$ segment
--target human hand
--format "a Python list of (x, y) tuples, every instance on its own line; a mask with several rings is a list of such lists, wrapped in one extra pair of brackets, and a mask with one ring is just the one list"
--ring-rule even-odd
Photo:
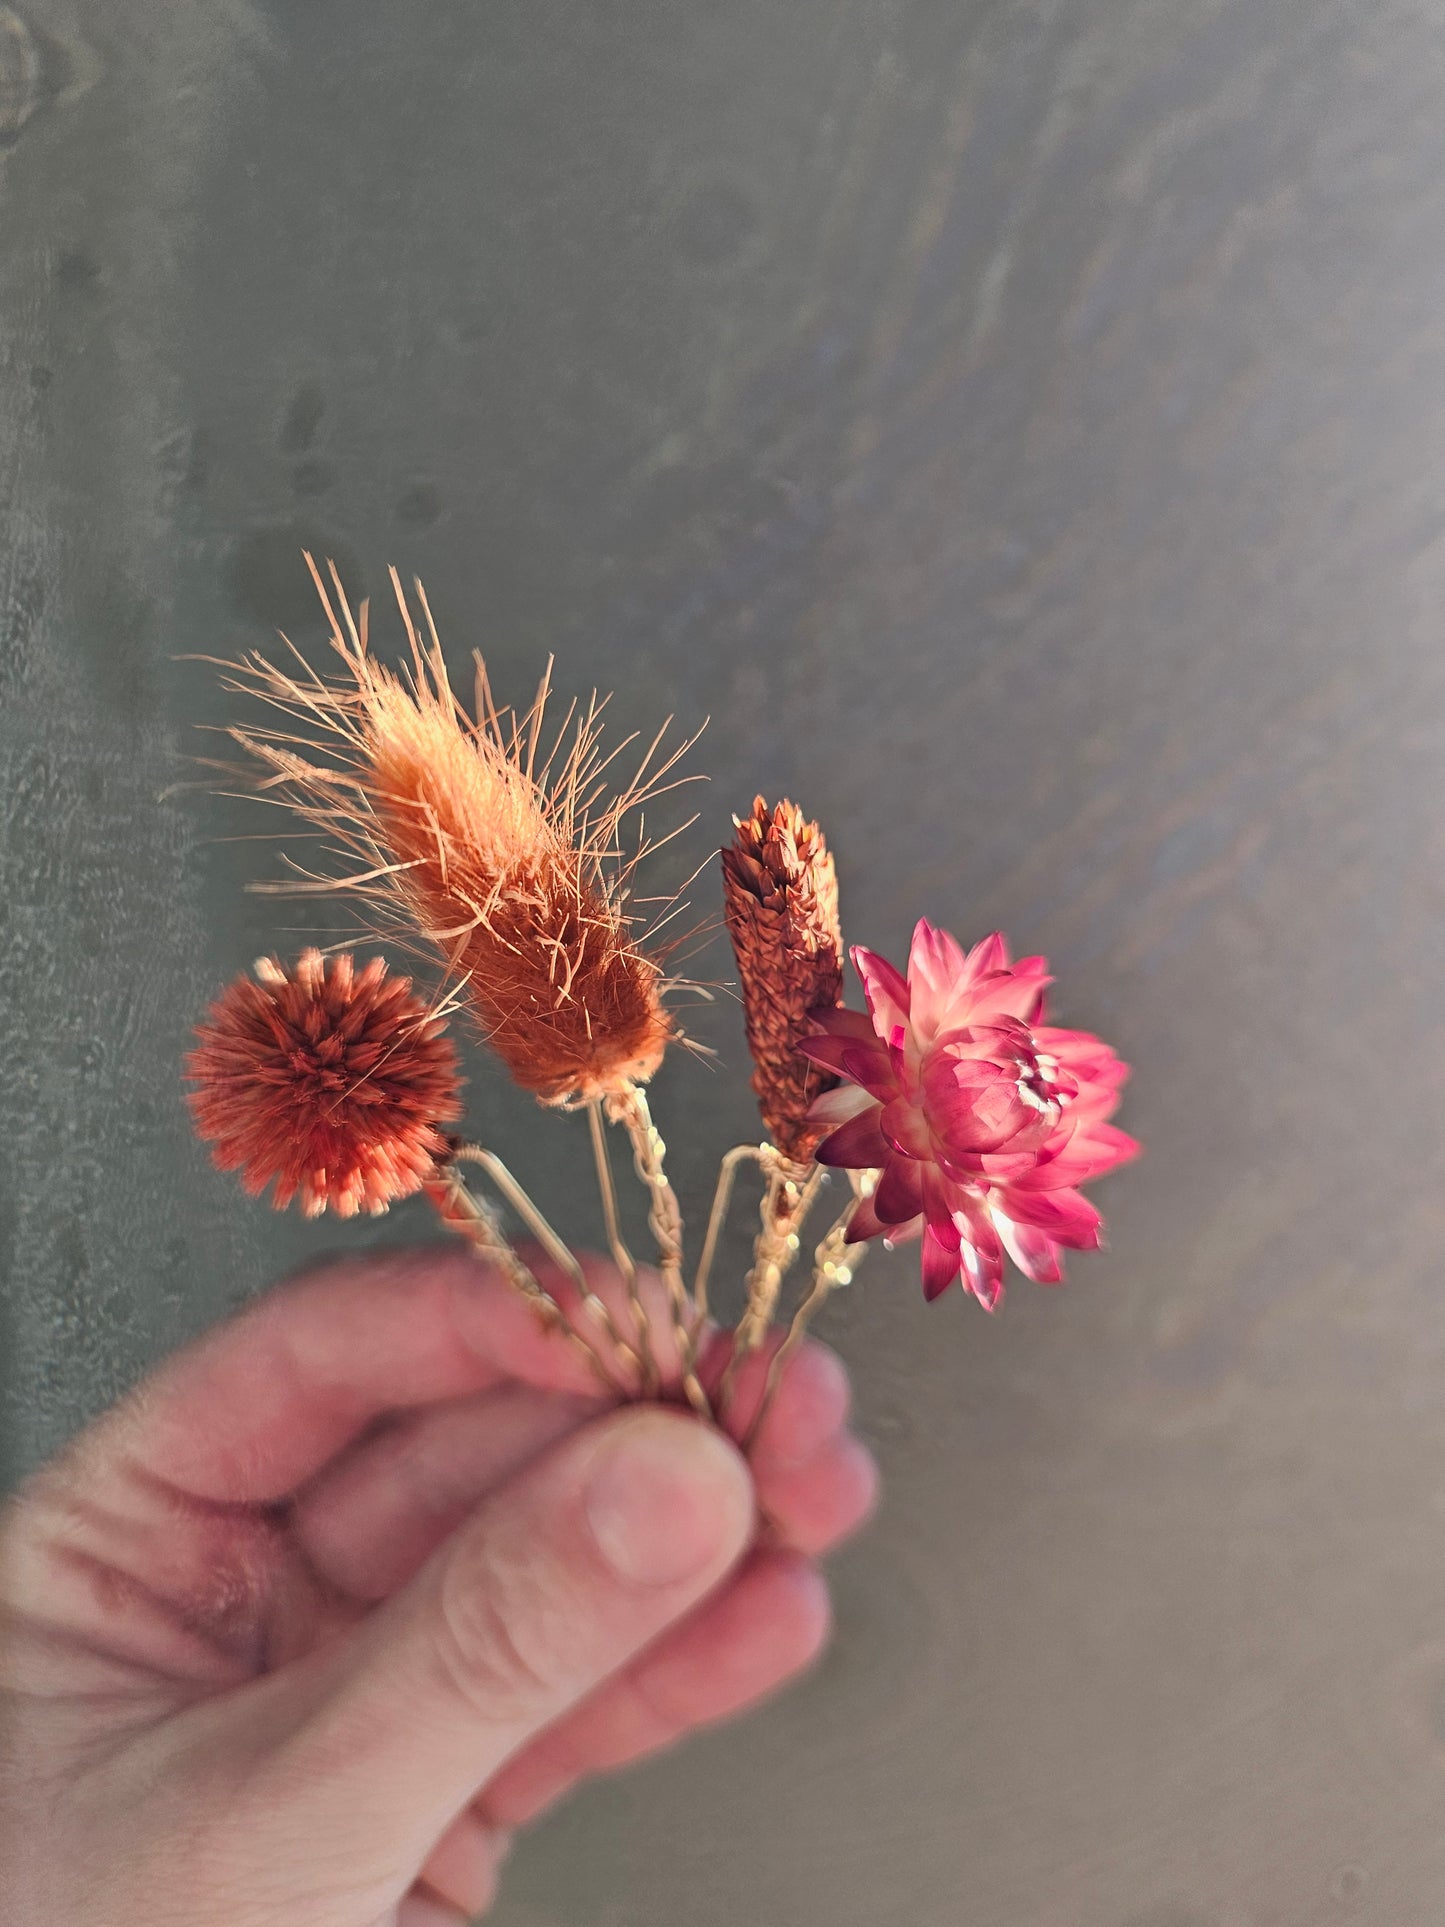
[[(434, 1251), (334, 1265), (281, 1287), (165, 1365), (21, 1488), (0, 1532), (0, 1884), (25, 1927), (455, 1927), (489, 1906), (508, 1836), (582, 1778), (638, 1758), (755, 1701), (810, 1661), (826, 1637), (828, 1595), (813, 1560), (861, 1522), (873, 1501), (873, 1461), (846, 1429), (847, 1381), (832, 1354), (809, 1344), (792, 1359), (749, 1456), (681, 1410), (612, 1404), (562, 1337), (545, 1333), (516, 1293), (464, 1252)], [(760, 1396), (766, 1353), (739, 1372), (737, 1410), (744, 1423)], [(615, 1278), (590, 1274), (623, 1316)], [(719, 1339), (705, 1377), (720, 1375)]]

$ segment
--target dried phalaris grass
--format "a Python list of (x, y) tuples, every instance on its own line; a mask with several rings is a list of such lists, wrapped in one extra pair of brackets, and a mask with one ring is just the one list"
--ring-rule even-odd
[(837, 1005), (841, 998), (843, 955), (834, 864), (819, 827), (787, 799), (771, 808), (758, 796), (748, 817), (736, 820), (734, 842), (722, 851), (726, 920), (739, 972), (748, 1040), (755, 1067), (752, 1083), (772, 1142), (789, 1161), (806, 1162), (824, 1131), (807, 1120), (809, 1105), (836, 1080), (798, 1056), (797, 1045), (815, 1028), (810, 1013)]
[(771, 807), (759, 796), (747, 818), (735, 818), (734, 842), (722, 851), (726, 919), (740, 978), (748, 1041), (755, 1067), (752, 1082), (770, 1139), (757, 1153), (767, 1183), (747, 1286), (747, 1308), (738, 1327), (725, 1396), (742, 1361), (761, 1341), (773, 1316), (783, 1280), (798, 1250), (802, 1230), (821, 1178), (812, 1162), (812, 1152), (823, 1131), (809, 1117), (810, 1104), (837, 1079), (799, 1054), (798, 1045), (817, 1028), (816, 1012), (837, 1007), (841, 993), (843, 957), (835, 869), (820, 828), (787, 799)]
[(296, 655), (294, 669), (253, 653), (232, 665), (230, 686), (259, 696), (292, 720), (288, 729), (233, 729), (228, 732), (263, 773), (261, 788), (326, 834), (352, 867), (334, 876), (301, 875), (275, 889), (350, 891), (390, 925), (417, 931), (439, 953), (485, 1038), (518, 1084), (548, 1102), (591, 1102), (653, 1075), (674, 1032), (660, 959), (643, 949), (626, 915), (627, 886), (642, 850), (625, 860), (619, 844), (623, 818), (662, 791), (684, 748), (662, 755), (659, 735), (623, 793), (608, 796), (596, 697), (580, 712), (574, 704), (548, 746), (543, 737), (548, 678), (525, 715), (496, 707), (479, 657), (474, 717), (469, 716), (453, 692), (423, 590), (416, 588), (428, 632), (420, 638), (395, 570), (391, 578), (411, 646), (408, 671), (400, 675), (377, 663), (368, 651), (366, 605), (354, 618), (332, 565), (330, 588), (307, 556), (344, 676), (325, 680)]

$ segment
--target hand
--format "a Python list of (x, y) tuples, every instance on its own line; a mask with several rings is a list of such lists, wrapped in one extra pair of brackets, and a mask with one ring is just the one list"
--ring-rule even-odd
[[(826, 1638), (828, 1596), (813, 1559), (862, 1521), (874, 1496), (873, 1462), (846, 1430), (847, 1383), (833, 1355), (809, 1344), (794, 1357), (746, 1464), (734, 1444), (681, 1410), (611, 1401), (565, 1338), (545, 1331), (509, 1286), (459, 1249), (336, 1265), (284, 1286), (171, 1361), (23, 1487), (0, 1529), (0, 1888), (29, 1927), (456, 1927), (488, 1906), (509, 1834), (585, 1777), (640, 1757), (755, 1701), (810, 1661)], [(738, 1374), (741, 1419), (757, 1404), (765, 1359)], [(596, 1286), (626, 1318), (614, 1277), (596, 1270)]]

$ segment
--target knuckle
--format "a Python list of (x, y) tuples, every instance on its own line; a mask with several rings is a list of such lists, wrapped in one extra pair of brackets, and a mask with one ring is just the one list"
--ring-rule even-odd
[(435, 1620), (433, 1657), (446, 1685), (488, 1723), (505, 1723), (527, 1716), (556, 1699), (562, 1686), (561, 1669), (549, 1626), (553, 1613), (518, 1571), (476, 1570), (469, 1560), (451, 1560), (443, 1570)]

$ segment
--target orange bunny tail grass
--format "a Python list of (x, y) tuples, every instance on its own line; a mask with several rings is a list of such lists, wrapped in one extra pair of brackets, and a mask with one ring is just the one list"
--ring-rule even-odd
[(417, 931), (441, 958), (487, 1042), (519, 1085), (548, 1102), (589, 1102), (653, 1075), (676, 1028), (663, 1003), (663, 963), (640, 947), (626, 916), (627, 885), (644, 849), (624, 859), (619, 842), (623, 818), (659, 794), (687, 746), (659, 757), (660, 735), (625, 792), (609, 797), (599, 739), (600, 701), (570, 709), (548, 747), (542, 742), (548, 678), (525, 715), (495, 706), (480, 657), (476, 658), (476, 716), (470, 717), (454, 695), (423, 590), (416, 585), (428, 637), (420, 639), (395, 570), (390, 575), (411, 645), (408, 671), (398, 675), (374, 661), (367, 648), (367, 605), (353, 617), (332, 564), (332, 594), (307, 555), (344, 674), (325, 680), (296, 655), (297, 674), (255, 654), (231, 665), (228, 686), (260, 697), (290, 718), (295, 728), (228, 731), (263, 773), (260, 788), (326, 834), (351, 867), (348, 873), (268, 886), (285, 891), (331, 890), (352, 893), (382, 924)]
[(837, 1005), (841, 997), (843, 957), (835, 869), (820, 828), (787, 799), (770, 810), (761, 796), (746, 819), (736, 819), (733, 843), (722, 851), (726, 921), (739, 971), (749, 1044), (756, 1068), (752, 1082), (763, 1118), (775, 1145), (790, 1159), (805, 1163), (824, 1130), (807, 1119), (809, 1104), (835, 1080), (798, 1055), (797, 1045), (817, 1028), (810, 1013)]

